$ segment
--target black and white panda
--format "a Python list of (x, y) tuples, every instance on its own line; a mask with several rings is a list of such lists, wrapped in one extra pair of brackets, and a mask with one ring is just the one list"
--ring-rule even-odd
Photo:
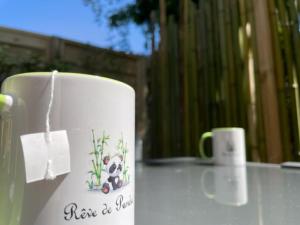
[(106, 167), (105, 172), (107, 173), (108, 177), (106, 181), (103, 185), (102, 188), (103, 193), (107, 194), (108, 193), (112, 190), (116, 190), (122, 187), (123, 183), (123, 182), (120, 177), (120, 172), (121, 174), (123, 167), (122, 169), (123, 156), (121, 155), (115, 155), (111, 158), (108, 156), (104, 157), (103, 162)]

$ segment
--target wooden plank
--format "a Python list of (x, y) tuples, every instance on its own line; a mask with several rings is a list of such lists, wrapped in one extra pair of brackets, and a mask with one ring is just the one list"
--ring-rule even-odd
[(38, 35), (28, 32), (21, 31), (17, 30), (0, 27), (0, 43), (25, 47), (28, 48), (41, 49), (46, 51), (50, 38), (46, 36)]
[(64, 54), (61, 59), (64, 61), (72, 63), (77, 64), (82, 67), (86, 66), (90, 66), (93, 70), (97, 70), (110, 73), (118, 73), (126, 75), (130, 75), (135, 76), (136, 72), (136, 66), (137, 60), (127, 60), (127, 58), (111, 56), (107, 55), (106, 52), (96, 49), (92, 47), (88, 48), (80, 48), (80, 46), (72, 45), (65, 43), (64, 48)]
[(145, 58), (145, 56), (136, 54), (129, 54), (124, 52), (111, 50), (112, 49), (107, 49), (98, 47), (88, 44), (86, 44), (78, 42), (65, 39), (61, 39), (64, 40), (66, 46), (70, 46), (82, 49), (102, 52), (102, 53), (108, 55), (106, 56), (118, 57), (126, 59), (130, 61), (130, 60), (135, 61), (139, 60), (139, 58)]
[(91, 60), (91, 66), (94, 71), (104, 72), (116, 74), (120, 76), (129, 76), (136, 77), (136, 67), (138, 59), (145, 58), (137, 55), (130, 55), (125, 53), (112, 51), (113, 50), (104, 49), (59, 38), (46, 36), (18, 30), (0, 27), (0, 44), (7, 45), (14, 51), (14, 48), (24, 49), (24, 55), (28, 53), (28, 51), (36, 52), (37, 50), (45, 55), (45, 60), (46, 58), (50, 61), (55, 58), (69, 63), (74, 64), (74, 69), (78, 68), (79, 72), (85, 70), (83, 68), (89, 59)]

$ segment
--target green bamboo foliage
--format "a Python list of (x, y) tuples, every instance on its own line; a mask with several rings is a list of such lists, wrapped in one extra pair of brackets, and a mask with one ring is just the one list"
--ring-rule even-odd
[[(267, 149), (269, 138), (268, 129), (264, 114), (263, 97), (261, 74), (265, 67), (261, 63), (260, 52), (257, 47), (260, 36), (256, 26), (254, 0), (199, 0), (197, 4), (191, 0), (181, 0), (179, 8), (179, 18), (172, 16), (166, 16), (166, 1), (160, 0), (160, 4), (165, 12), (160, 12), (161, 35), (159, 52), (153, 52), (149, 69), (150, 105), (150, 138), (152, 146), (146, 156), (153, 158), (179, 156), (198, 156), (198, 139), (202, 133), (215, 127), (232, 126), (245, 127), (247, 136), (247, 153), (248, 159), (256, 161), (267, 161), (271, 158), (272, 150)], [(267, 3), (268, 10), (267, 21), (271, 29), (271, 39), (267, 40), (272, 47), (274, 78), (277, 92), (278, 110), (281, 134), (281, 141), (284, 147), (281, 160), (298, 160), (300, 145), (300, 93), (299, 89), (300, 69), (300, 39), (299, 26), (300, 0), (261, 0)]]

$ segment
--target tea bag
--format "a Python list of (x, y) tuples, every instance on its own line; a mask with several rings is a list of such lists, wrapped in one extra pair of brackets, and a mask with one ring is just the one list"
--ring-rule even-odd
[(70, 160), (70, 150), (68, 138), (66, 130), (56, 131), (50, 131), (50, 116), (54, 95), (54, 82), (57, 71), (53, 71), (51, 78), (51, 92), (49, 105), (46, 117), (46, 133), (38, 133), (22, 135), (21, 138), (22, 148), (25, 162), (26, 182), (29, 183), (46, 179), (47, 180), (54, 180), (56, 176), (69, 173), (71, 171)]
[(21, 140), (22, 144), (25, 163), (26, 181), (28, 183), (46, 179), (50, 180), (55, 178), (56, 176), (71, 172), (70, 171), (70, 161), (69, 144), (67, 135), (66, 131), (54, 131), (50, 133), (52, 141), (47, 142), (45, 135), (47, 133), (37, 133), (25, 135), (21, 136)]

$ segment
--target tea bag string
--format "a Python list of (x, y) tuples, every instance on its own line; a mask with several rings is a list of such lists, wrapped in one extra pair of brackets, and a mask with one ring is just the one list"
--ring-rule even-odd
[(46, 116), (46, 139), (47, 143), (51, 142), (50, 125), (50, 115), (53, 103), (54, 94), (55, 84), (55, 75), (59, 72), (55, 70), (54, 70), (51, 75), (51, 84), (50, 95), (50, 99)]
[[(46, 137), (46, 143), (49, 145), (51, 142), (52, 141), (51, 136), (50, 129), (51, 131), (50, 122), (50, 115), (52, 108), (54, 96), (55, 84), (55, 75), (59, 74), (58, 73), (58, 71), (54, 70), (51, 75), (51, 82), (50, 95), (50, 99), (46, 116), (46, 134), (45, 139)], [(47, 180), (54, 180), (56, 177), (53, 171), (52, 166), (52, 160), (48, 158), (47, 165), (46, 173), (45, 178)]]

